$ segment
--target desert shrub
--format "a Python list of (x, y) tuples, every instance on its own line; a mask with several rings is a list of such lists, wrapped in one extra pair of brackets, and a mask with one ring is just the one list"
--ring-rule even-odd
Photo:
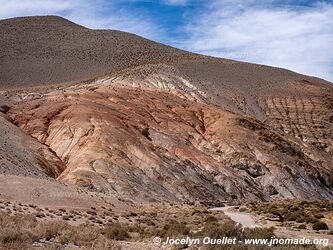
[(41, 222), (32, 230), (34, 234), (38, 236), (38, 238), (44, 238), (47, 240), (49, 240), (58, 236), (61, 232), (63, 230), (66, 228), (68, 228), (68, 226), (65, 222), (61, 221), (49, 221), (47, 222)]
[(71, 217), (69, 215), (65, 215), (61, 217), (63, 218), (61, 219), (66, 220), (70, 220)]
[(240, 207), (239, 210), (241, 212), (246, 212), (247, 210), (247, 208), (245, 207)]
[(23, 230), (17, 226), (11, 226), (9, 225), (8, 227), (0, 228), (0, 243), (1, 245), (12, 244), (25, 244), (32, 243), (34, 239), (34, 235), (30, 232), (27, 230)]
[(319, 222), (314, 223), (312, 227), (313, 227), (313, 229), (318, 231), (321, 230), (328, 230), (328, 227), (326, 223), (321, 221), (317, 221)]
[(121, 248), (116, 241), (109, 240), (102, 236), (100, 236), (92, 242), (91, 250), (92, 249), (108, 249), (117, 250), (121, 250)]
[(37, 212), (36, 214), (35, 212), (35, 216), (38, 218), (42, 218), (45, 217), (45, 214), (41, 212)]
[(205, 220), (206, 223), (211, 222), (217, 222), (218, 221), (217, 218), (211, 215), (208, 215)]
[(165, 237), (180, 236), (188, 235), (190, 230), (189, 229), (184, 222), (179, 222), (175, 220), (169, 220), (164, 224), (163, 228), (158, 231), (158, 235), (161, 237)]
[(297, 227), (300, 229), (306, 229), (307, 228), (306, 224), (301, 224)]
[(324, 218), (323, 214), (322, 214), (318, 213), (320, 214), (316, 214), (313, 216), (317, 219), (319, 219)]
[(86, 213), (90, 215), (92, 215), (96, 216), (98, 214), (94, 211), (87, 211)]
[(57, 238), (58, 240), (61, 244), (65, 244), (72, 243), (73, 232), (72, 228), (68, 227), (62, 230)]
[(92, 225), (86, 224), (82, 224), (74, 228), (74, 232), (71, 237), (72, 242), (80, 246), (84, 245), (84, 246), (92, 244), (92, 242), (99, 238), (100, 235), (101, 237), (101, 230), (97, 227)]
[(155, 236), (157, 236), (159, 233), (159, 231), (157, 227), (153, 226), (147, 226), (149, 227), (145, 227), (144, 230), (141, 235), (142, 238), (149, 238)]
[(27, 228), (31, 228), (36, 226), (37, 222), (37, 220), (34, 215), (21, 215), (9, 216), (8, 214), (4, 213), (0, 213), (0, 224), (1, 228), (8, 226), (10, 224), (17, 225), (21, 227)]
[(101, 234), (98, 228), (91, 225), (82, 224), (78, 226), (72, 226), (63, 221), (48, 221), (50, 222), (45, 222), (38, 224), (34, 231), (34, 232), (38, 239), (42, 239), (43, 238), (49, 240), (53, 238), (58, 239), (60, 243), (65, 244), (69, 243), (73, 243), (79, 246), (91, 246), (94, 240), (96, 240)]
[(218, 224), (220, 223), (214, 222), (210, 222), (206, 223), (204, 227), (198, 234), (200, 236), (208, 237), (213, 238), (232, 237), (237, 237), (241, 235), (242, 229), (241, 225), (234, 223), (236, 222), (230, 221), (229, 220), (224, 223)]
[(194, 209), (191, 214), (192, 216), (198, 213), (199, 215), (201, 212), (201, 211), (197, 209)]
[(127, 226), (119, 223), (114, 223), (107, 225), (107, 226), (104, 230), (104, 234), (108, 239), (119, 240), (124, 240), (129, 238), (128, 230)]
[(205, 208), (201, 209), (194, 209), (191, 214), (191, 215), (200, 214), (207, 214), (210, 212), (206, 209)]
[(301, 218), (302, 216), (303, 218), (304, 213), (300, 211), (296, 211), (289, 213), (286, 215), (286, 219), (289, 221), (296, 221), (296, 220)]
[(37, 222), (36, 218), (32, 216), (25, 216), (21, 215), (11, 216), (5, 213), (0, 213), (0, 246), (6, 246), (6, 248), (19, 248), (19, 246), (25, 246), (26, 244), (30, 244), (36, 239), (35, 235), (31, 231), (31, 229), (34, 228)]
[(141, 234), (143, 234), (145, 229), (144, 227), (139, 225), (140, 224), (135, 224), (130, 226), (129, 225), (128, 230), (129, 232), (133, 232)]
[(243, 238), (252, 239), (250, 238), (257, 239), (269, 239), (273, 237), (274, 235), (274, 230), (276, 230), (272, 227), (268, 228), (245, 228), (243, 232), (242, 231), (242, 236)]
[(300, 201), (299, 205), (300, 204), (302, 206), (306, 206), (310, 203), (309, 202), (304, 200), (305, 201)]
[(259, 209), (261, 215), (262, 212), (265, 213), (271, 214), (277, 216), (278, 216), (280, 221), (284, 221), (284, 216), (285, 218), (284, 211), (281, 210), (283, 209), (279, 209), (272, 205), (267, 208), (263, 208)]
[(129, 216), (134, 217), (138, 216), (138, 214), (134, 212), (130, 212), (129, 215)]
[(156, 225), (155, 222), (148, 218), (141, 218), (137, 219), (138, 224), (139, 223), (143, 223), (149, 226), (155, 226)]
[(318, 219), (317, 219), (312, 216), (309, 216), (305, 218), (305, 222), (308, 223), (314, 223), (318, 222)]
[[(103, 241), (105, 245), (112, 245), (102, 234), (100, 228), (90, 225), (82, 224), (78, 226), (72, 226), (64, 221), (37, 221), (33, 215), (20, 215), (10, 216), (4, 213), (0, 213), (0, 249), (30, 249), (33, 242), (43, 239), (50, 240), (54, 238), (55, 239), (62, 244), (72, 243), (81, 246), (91, 248), (93, 243), (103, 244), (99, 241)], [(109, 247), (104, 249), (110, 249)]]
[(301, 216), (299, 217), (297, 217), (295, 221), (298, 223), (304, 223), (306, 218), (307, 217)]

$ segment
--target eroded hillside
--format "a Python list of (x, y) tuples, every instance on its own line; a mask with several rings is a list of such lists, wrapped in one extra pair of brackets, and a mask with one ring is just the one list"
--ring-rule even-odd
[[(328, 105), (329, 99), (321, 99), (307, 98), (305, 94), (300, 99), (280, 95), (262, 96), (262, 111), (266, 118), (262, 121), (241, 111), (236, 113), (211, 103), (207, 98), (207, 93), (200, 91), (177, 75), (162, 75), (138, 79), (127, 76), (102, 79), (87, 85), (79, 85), (37, 94), (21, 94), (21, 99), (8, 113), (19, 127), (55, 152), (67, 168), (57, 179), (61, 181), (81, 186), (97, 192), (116, 195), (140, 201), (151, 201), (164, 200), (177, 202), (198, 200), (208, 204), (216, 204), (238, 200), (268, 200), (275, 197), (302, 198), (332, 198), (333, 174), (331, 144), (331, 123), (329, 119), (332, 107)], [(321, 133), (320, 141), (314, 139), (317, 133)], [(238, 103), (229, 99), (233, 106), (237, 107)], [(318, 112), (313, 112), (313, 104), (317, 108)], [(316, 124), (325, 124), (317, 129)], [(255, 107), (245, 103), (249, 109)]]

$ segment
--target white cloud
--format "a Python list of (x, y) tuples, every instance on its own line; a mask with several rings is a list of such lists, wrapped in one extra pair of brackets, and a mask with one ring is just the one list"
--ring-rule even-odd
[(312, 7), (304, 8), (292, 8), (289, 6), (277, 7), (272, 4), (264, 3), (260, 1), (254, 1), (256, 5), (248, 1), (237, 0), (235, 1), (225, 0), (216, 1), (202, 13), (190, 21), (186, 29), (190, 38), (183, 43), (183, 47), (189, 50), (218, 56), (288, 68), (301, 73), (318, 76), (333, 81), (333, 5), (329, 4), (317, 4)]
[(0, 0), (0, 19), (22, 16), (39, 15), (59, 15), (69, 19), (74, 22), (90, 28), (107, 29), (117, 29), (137, 34), (152, 39), (157, 39), (162, 36), (163, 30), (147, 18), (139, 15), (136, 13), (131, 13), (124, 9), (118, 9), (117, 0), (111, 1), (95, 0), (91, 1), (87, 0), (9, 0)]

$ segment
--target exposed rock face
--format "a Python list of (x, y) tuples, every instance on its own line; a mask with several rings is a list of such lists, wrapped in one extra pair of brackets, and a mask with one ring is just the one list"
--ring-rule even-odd
[[(26, 132), (47, 145), (61, 158), (67, 168), (60, 176), (59, 180), (76, 184), (100, 192), (119, 194), (123, 196), (148, 201), (159, 200), (186, 201), (199, 200), (207, 203), (249, 199), (268, 199), (272, 197), (321, 198), (332, 198), (333, 172), (331, 167), (332, 157), (331, 152), (320, 150), (317, 145), (312, 145), (277, 127), (274, 116), (267, 112), (268, 122), (263, 122), (245, 115), (230, 112), (219, 106), (206, 104), (193, 98), (187, 98), (185, 89), (187, 85), (182, 88), (171, 87), (172, 92), (158, 84), (148, 88), (149, 82), (138, 84), (135, 88), (130, 87), (131, 81), (121, 88), (116, 81), (99, 83), (92, 84), (89, 89), (75, 86), (62, 91), (55, 91), (35, 100), (25, 100), (10, 111), (12, 117)], [(271, 98), (267, 98), (267, 106), (272, 113), (274, 109), (269, 105)], [(301, 116), (310, 116), (304, 109)], [(331, 145), (327, 134), (325, 142)], [(309, 136), (305, 130), (302, 138)], [(320, 111), (325, 112), (325, 106)], [(173, 85), (171, 80), (168, 86)]]
[(42, 178), (54, 177), (55, 179), (65, 169), (65, 165), (63, 165), (61, 160), (46, 146), (40, 143), (36, 140), (25, 134), (22, 130), (18, 128), (9, 121), (12, 119), (0, 112), (0, 129), (1, 133), (0, 142), (0, 174), (30, 176)]
[[(113, 31), (92, 31), (62, 20), (60, 25), (65, 39), (46, 28), (55, 24), (55, 31), (60, 18), (47, 18), (42, 36), (50, 36), (55, 43), (43, 45), (49, 51), (62, 41), (61, 54), (47, 54), (47, 62), (62, 60), (62, 68), (53, 68), (52, 81), (46, 80), (48, 76), (44, 71), (50, 68), (48, 64), (40, 71), (30, 69), (34, 76), (23, 78), (13, 72), (0, 79), (2, 88), (9, 81), (16, 85), (23, 85), (74, 80), (92, 77), (91, 81), (79, 82), (71, 86), (20, 90), (16, 92), (3, 92), (2, 97), (9, 93), (9, 97), (0, 100), (3, 110), (2, 124), (9, 124), (20, 138), (27, 137), (30, 167), (39, 169), (63, 182), (74, 184), (98, 192), (143, 201), (155, 201), (160, 200), (177, 202), (198, 200), (208, 204), (244, 200), (267, 200), (278, 197), (310, 199), (323, 198), (333, 199), (333, 111), (333, 87), (327, 82), (281, 69), (195, 55), (157, 44), (135, 36)], [(8, 20), (3, 22), (6, 32), (11, 33), (17, 22), (24, 27), (24, 33), (30, 30), (19, 20)], [(10, 50), (4, 54), (6, 58), (17, 57), (16, 52)], [(29, 19), (36, 27), (32, 28), (40, 42), (36, 21)], [(112, 73), (96, 78), (95, 74), (104, 74), (106, 69), (113, 69)], [(43, 164), (37, 166), (33, 157), (42, 157)], [(81, 60), (81, 53), (92, 55), (89, 60)], [(34, 63), (40, 55), (27, 55)], [(17, 124), (28, 135), (21, 136), (22, 131), (9, 122)], [(18, 151), (23, 143), (15, 139)], [(34, 149), (42, 146), (43, 155)], [(78, 39), (82, 39), (81, 44), (71, 45)], [(114, 45), (106, 50), (104, 43)], [(19, 39), (13, 46), (24, 43)], [(90, 34), (101, 34), (93, 39)], [(94, 49), (84, 47), (93, 44)], [(73, 74), (63, 69), (67, 67)], [(72, 55), (69, 51), (77, 51)]]

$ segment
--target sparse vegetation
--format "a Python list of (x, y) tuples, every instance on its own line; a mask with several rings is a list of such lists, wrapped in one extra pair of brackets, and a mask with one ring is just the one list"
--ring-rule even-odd
[[(44, 244), (55, 245), (60, 244), (73, 244), (90, 248), (94, 245), (104, 244), (105, 245), (116, 245), (111, 241), (102, 235), (101, 229), (95, 226), (82, 224), (78, 226), (73, 226), (63, 221), (37, 221), (36, 217), (32, 215), (15, 215), (11, 216), (5, 213), (0, 213), (0, 248), (9, 249), (16, 249), (20, 248), (27, 249), (35, 242), (39, 242), (40, 240), (49, 241)], [(54, 243), (59, 242), (61, 243)]]
[(103, 233), (108, 239), (119, 240), (124, 240), (129, 238), (130, 237), (128, 233), (128, 227), (125, 225), (118, 223), (112, 223), (114, 224), (109, 224), (105, 229)]
[[(202, 207), (188, 207), (173, 206), (171, 210), (163, 213), (156, 209), (141, 212), (125, 211), (121, 213), (109, 215), (103, 210), (96, 209), (83, 211), (73, 210), (55, 210), (29, 206), (31, 214), (27, 215), (20, 214), (24, 205), (11, 204), (7, 209), (12, 209), (11, 213), (0, 213), (0, 247), (5, 249), (18, 248), (24, 249), (30, 247), (34, 244), (40, 244), (44, 247), (49, 246), (75, 246), (90, 248), (98, 246), (102, 249), (106, 246), (112, 245), (112, 249), (117, 249), (117, 244), (113, 241), (127, 241), (131, 242), (142, 241), (151, 242), (151, 238), (157, 236), (162, 238), (186, 236), (200, 238), (208, 236), (212, 238), (235, 237), (239, 239), (252, 238), (270, 238), (274, 236), (274, 228), (244, 228), (227, 218), (221, 211), (210, 211)], [(297, 208), (293, 205), (283, 205), (279, 207), (274, 204), (270, 207), (264, 203), (259, 205), (262, 214), (275, 214), (279, 213), (286, 219), (284, 223), (294, 223), (292, 227), (297, 230), (311, 229), (318, 230), (327, 230), (327, 225), (320, 220), (327, 213), (327, 206), (320, 205), (320, 212), (309, 215), (310, 211), (315, 211), (313, 206), (308, 203), (301, 204), (307, 209)], [(224, 249), (217, 246), (204, 246), (204, 249)], [(240, 244), (233, 249), (250, 249)], [(313, 221), (311, 226), (307, 226), (306, 221)], [(254, 210), (249, 205), (246, 210)], [(285, 207), (290, 208), (284, 212)], [(301, 223), (297, 221), (305, 221)]]
[(203, 229), (197, 233), (198, 236), (209, 237), (213, 238), (232, 237), (238, 237), (240, 236), (242, 231), (242, 227), (238, 224), (235, 223), (231, 221), (228, 221), (222, 224), (221, 222), (221, 224), (215, 221), (210, 221), (205, 224), (205, 225)]
[(188, 235), (190, 231), (191, 230), (187, 227), (185, 222), (179, 222), (175, 220), (169, 220), (164, 224), (163, 228), (158, 231), (158, 235), (162, 237), (182, 236)]
[(312, 228), (315, 230), (321, 230), (328, 229), (327, 226), (321, 219), (325, 218), (325, 215), (329, 215), (333, 213), (333, 202), (325, 200), (311, 201), (287, 200), (282, 200), (269, 203), (251, 203), (247, 205), (252, 211), (257, 213), (257, 214), (265, 216), (272, 220), (274, 219), (282, 223), (287, 226), (293, 226), (296, 222), (301, 224), (295, 227), (302, 229), (307, 229), (306, 224), (312, 224)]

